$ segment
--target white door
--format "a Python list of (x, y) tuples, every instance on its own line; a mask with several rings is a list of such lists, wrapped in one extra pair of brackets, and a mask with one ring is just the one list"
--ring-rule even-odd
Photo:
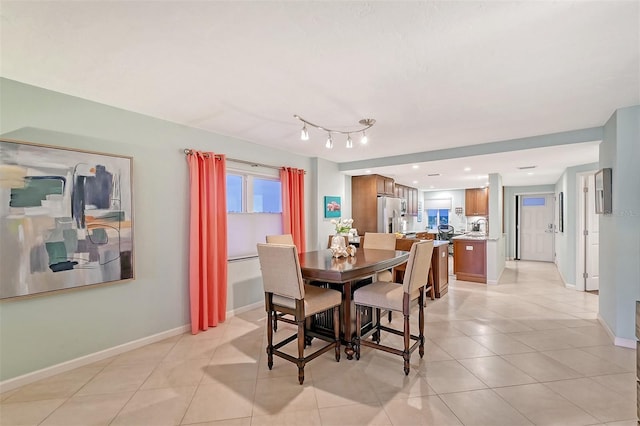
[(599, 290), (599, 217), (595, 212), (594, 175), (584, 176), (587, 191), (583, 191), (585, 211), (585, 228), (584, 232), (585, 256), (585, 272), (584, 276), (585, 280), (585, 289), (588, 291)]
[(524, 195), (520, 197), (521, 201), (520, 212), (520, 242), (521, 252), (520, 257), (522, 260), (553, 261), (554, 227), (554, 215), (553, 194), (537, 194), (535, 195)]

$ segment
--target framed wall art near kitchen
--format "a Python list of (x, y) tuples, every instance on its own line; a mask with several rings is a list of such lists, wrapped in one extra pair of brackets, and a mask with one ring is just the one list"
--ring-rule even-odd
[(340, 196), (324, 196), (324, 218), (337, 218), (341, 217), (341, 200)]
[(123, 280), (134, 279), (133, 236), (132, 157), (71, 149), (5, 139), (0, 139), (0, 269), (2, 278), (0, 282), (0, 300)]

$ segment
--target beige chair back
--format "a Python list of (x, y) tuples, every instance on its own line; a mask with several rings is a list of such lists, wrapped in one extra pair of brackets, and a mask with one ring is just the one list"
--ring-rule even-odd
[(363, 248), (387, 250), (395, 250), (396, 244), (396, 235), (389, 233), (372, 233), (366, 232), (364, 238)]
[(294, 245), (294, 242), (291, 234), (283, 234), (281, 235), (267, 235), (266, 238), (266, 243), (275, 244), (281, 244)]
[(305, 295), (304, 282), (302, 276), (297, 250), (294, 245), (271, 244), (258, 243), (257, 246), (263, 282), (264, 291), (293, 299), (304, 299)]
[(417, 289), (427, 284), (428, 282), (428, 274), (431, 264), (431, 260), (434, 244), (433, 240), (421, 240), (416, 242), (412, 245), (403, 282), (403, 289), (405, 293), (411, 294)]

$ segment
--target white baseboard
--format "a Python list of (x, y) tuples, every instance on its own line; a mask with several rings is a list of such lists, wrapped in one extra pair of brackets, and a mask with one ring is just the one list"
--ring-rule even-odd
[[(190, 323), (185, 325), (110, 348), (61, 363), (13, 378), (0, 382), (0, 393), (8, 391), (34, 382), (43, 379), (117, 355), (153, 343), (178, 335), (185, 333), (190, 332), (191, 328)], [(260, 301), (253, 304), (241, 307), (227, 312), (226, 314), (228, 318), (264, 306), (264, 301)]]
[(0, 393), (8, 391), (34, 382), (43, 379), (114, 356), (153, 343), (178, 335), (185, 333), (191, 330), (191, 326), (189, 324), (172, 329), (136, 340), (74, 359), (13, 378), (0, 382)]
[(629, 339), (618, 337), (616, 336), (606, 323), (602, 317), (598, 314), (597, 318), (600, 323), (610, 337), (614, 345), (627, 348), (636, 349), (636, 339)]

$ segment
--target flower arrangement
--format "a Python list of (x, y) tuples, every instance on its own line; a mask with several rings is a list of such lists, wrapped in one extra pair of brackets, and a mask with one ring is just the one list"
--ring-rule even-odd
[(353, 219), (344, 219), (340, 218), (339, 220), (333, 219), (332, 218), (331, 222), (335, 227), (336, 234), (342, 234), (347, 233), (349, 232), (351, 228), (353, 223)]

